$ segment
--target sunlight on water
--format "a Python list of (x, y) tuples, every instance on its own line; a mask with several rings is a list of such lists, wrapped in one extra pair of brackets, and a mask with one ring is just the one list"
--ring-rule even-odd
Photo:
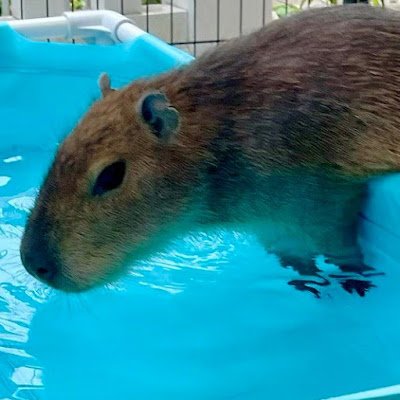
[[(0, 354), (0, 395), (12, 396), (16, 399), (30, 398), (30, 394), (26, 397), (23, 393), (34, 393), (42, 387), (41, 374), (41, 368), (25, 347), (28, 340), (29, 327), (37, 305), (45, 300), (49, 291), (29, 278), (21, 266), (19, 256), (19, 243), (27, 213), (32, 205), (36, 191), (31, 189), (23, 193), (18, 193), (18, 188), (12, 187), (13, 180), (9, 177), (6, 181), (0, 179), (0, 186), (3, 186), (0, 198)], [(21, 162), (23, 157), (18, 156), (3, 158), (3, 165), (0, 171), (4, 170), (4, 164), (10, 164), (7, 168), (8, 172), (12, 170), (11, 163)]]
[[(213, 235), (203, 234), (178, 240), (164, 253), (134, 265), (125, 278), (108, 287), (77, 295), (58, 293), (33, 280), (24, 270), (19, 260), (19, 243), (26, 218), (37, 194), (37, 188), (51, 159), (51, 153), (34, 152), (27, 154), (0, 154), (0, 176), (10, 178), (0, 182), (0, 399), (78, 400), (91, 399), (267, 399), (316, 399), (398, 383), (400, 367), (400, 322), (398, 317), (400, 273), (395, 263), (376, 251), (379, 262), (387, 274), (373, 282), (378, 286), (364, 298), (348, 294), (336, 282), (322, 290), (322, 297), (319, 301), (307, 293), (296, 291), (286, 283), (297, 276), (292, 270), (281, 268), (275, 257), (266, 253), (254, 238), (235, 232), (223, 232)], [(388, 236), (379, 230), (373, 240), (388, 246)], [(388, 200), (384, 212), (392, 212), (396, 201)], [(331, 273), (333, 267), (322, 264), (325, 274)], [(393, 213), (392, 222), (399, 218)]]

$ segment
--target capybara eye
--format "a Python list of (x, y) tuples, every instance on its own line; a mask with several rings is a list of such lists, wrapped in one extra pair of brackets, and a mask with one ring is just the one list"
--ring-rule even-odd
[(98, 176), (92, 190), (92, 196), (100, 196), (107, 192), (108, 192), (117, 188), (122, 184), (125, 175), (126, 169), (126, 165), (124, 161), (118, 161), (111, 164), (104, 168)]

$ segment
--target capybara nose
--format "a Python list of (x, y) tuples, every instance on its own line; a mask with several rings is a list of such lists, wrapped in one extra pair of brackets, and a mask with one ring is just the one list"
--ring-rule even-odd
[(27, 243), (28, 239), (24, 238), (21, 245), (20, 253), (21, 261), (28, 273), (29, 273), (36, 278), (46, 283), (51, 284), (56, 278), (58, 271), (57, 265), (54, 261), (54, 258), (50, 256), (48, 248), (40, 244), (35, 240), (31, 243)]
[(53, 279), (55, 275), (55, 268), (52, 266), (37, 266), (33, 265), (32, 267), (28, 267), (27, 270), (30, 274), (43, 281), (50, 283)]

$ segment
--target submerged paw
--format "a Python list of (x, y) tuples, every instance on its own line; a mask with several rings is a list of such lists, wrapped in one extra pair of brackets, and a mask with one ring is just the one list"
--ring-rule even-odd
[(341, 285), (344, 290), (351, 294), (355, 292), (359, 295), (359, 296), (364, 297), (367, 292), (372, 288), (377, 287), (372, 282), (367, 280), (351, 279), (347, 279), (345, 280), (340, 282)]
[(300, 280), (302, 279), (294, 280), (288, 282), (289, 285), (294, 286), (297, 290), (302, 291), (307, 291), (313, 294), (316, 298), (320, 298), (322, 296), (321, 295), (320, 291), (316, 288), (309, 285), (325, 286), (330, 285), (330, 282), (326, 279), (319, 276), (315, 276), (323, 279), (323, 282), (319, 282), (311, 280)]

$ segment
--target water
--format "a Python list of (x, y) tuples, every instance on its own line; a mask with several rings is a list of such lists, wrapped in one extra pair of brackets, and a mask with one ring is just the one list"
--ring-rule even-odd
[(281, 268), (273, 255), (266, 254), (254, 238), (233, 232), (225, 232), (212, 236), (204, 234), (179, 240), (162, 254), (132, 267), (128, 275), (115, 285), (80, 295), (58, 293), (33, 280), (21, 267), (18, 250), (22, 229), (42, 177), (52, 157), (52, 150), (37, 150), (16, 154), (9, 150), (0, 157), (0, 399), (76, 400), (97, 399), (287, 399), (310, 400), (400, 383), (400, 322), (398, 317), (400, 301), (400, 272), (396, 263), (387, 256), (389, 250), (397, 251), (395, 230), (388, 234), (387, 227), (398, 226), (395, 190), (400, 178), (395, 177), (381, 183), (371, 201), (370, 214), (381, 223), (368, 230), (365, 236), (372, 257), (387, 274), (374, 280), (377, 286), (364, 298), (348, 294), (337, 283), (322, 289), (322, 297), (319, 301), (307, 293), (296, 291), (286, 283), (297, 276), (295, 272)]

